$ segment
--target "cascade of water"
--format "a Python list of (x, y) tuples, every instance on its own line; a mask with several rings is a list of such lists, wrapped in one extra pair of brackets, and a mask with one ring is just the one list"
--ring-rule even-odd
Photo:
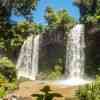
[(68, 75), (68, 79), (74, 79), (72, 80), (81, 79), (83, 77), (84, 71), (85, 58), (85, 54), (84, 50), (85, 46), (84, 31), (84, 26), (83, 24), (79, 24), (77, 25), (72, 29), (68, 35), (67, 49), (66, 54), (66, 67), (65, 65), (66, 69), (66, 73), (67, 72), (69, 71)]
[(81, 85), (86, 84), (90, 82), (90, 80), (84, 80), (83, 75), (84, 77), (84, 73), (85, 57), (85, 50), (84, 52), (85, 44), (85, 40), (84, 35), (85, 31), (84, 26), (83, 24), (78, 24), (72, 29), (71, 29), (70, 33), (68, 35), (68, 39), (66, 49), (66, 58), (65, 73), (65, 77), (67, 74), (67, 80), (59, 80), (55, 82), (55, 83), (72, 86), (73, 84), (73, 86), (77, 85)]
[(65, 73), (67, 76), (68, 77), (67, 80), (58, 80), (53, 83), (56, 84), (61, 84), (69, 86), (81, 85), (91, 83), (89, 82), (93, 82), (89, 79), (84, 80), (86, 79), (84, 79), (84, 74), (85, 58), (85, 50), (84, 52), (85, 44), (85, 37), (84, 39), (85, 28), (83, 24), (78, 24), (72, 29), (71, 29), (70, 33), (68, 35), (68, 39), (66, 49), (66, 62), (65, 69)]
[(23, 77), (33, 80), (35, 80), (38, 72), (38, 65), (39, 51), (39, 39), (40, 35), (37, 35), (34, 39), (33, 36), (34, 35), (30, 36), (25, 41), (21, 49), (21, 50), (18, 60), (16, 68), (17, 68), (17, 74), (18, 78)]

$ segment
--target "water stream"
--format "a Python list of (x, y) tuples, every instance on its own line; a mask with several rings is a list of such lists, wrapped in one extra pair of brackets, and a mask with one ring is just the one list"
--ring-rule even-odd
[(84, 37), (85, 32), (84, 25), (82, 24), (78, 24), (71, 29), (69, 35), (68, 33), (68, 38), (66, 48), (66, 59), (65, 72), (65, 76), (68, 78), (65, 80), (61, 80), (60, 82), (61, 84), (70, 85), (79, 85), (88, 83), (90, 81), (86, 81), (84, 78), (85, 73), (84, 75), (85, 58), (85, 49), (84, 51), (85, 47), (85, 35)]
[(22, 77), (27, 78), (33, 80), (35, 80), (38, 72), (38, 66), (39, 52), (39, 37), (41, 36), (37, 35), (34, 39), (33, 36), (34, 35), (30, 36), (27, 38), (22, 46), (19, 56), (16, 68), (17, 68), (17, 74), (18, 78)]
[(81, 79), (83, 77), (84, 73), (85, 58), (85, 52), (84, 50), (85, 46), (84, 31), (84, 25), (80, 24), (77, 25), (73, 27), (75, 28), (71, 29), (71, 30), (69, 34), (68, 35), (68, 40), (66, 50), (67, 48), (66, 55), (66, 65), (65, 67), (67, 71), (65, 72), (69, 72), (68, 74), (68, 78), (71, 79)]

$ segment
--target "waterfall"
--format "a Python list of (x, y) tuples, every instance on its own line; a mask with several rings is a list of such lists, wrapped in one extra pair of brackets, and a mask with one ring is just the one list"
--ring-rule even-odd
[(39, 39), (40, 35), (38, 35), (34, 38), (33, 39), (33, 35), (32, 35), (28, 37), (24, 42), (21, 49), (18, 60), (16, 68), (17, 68), (17, 74), (18, 78), (23, 77), (33, 80), (35, 80), (38, 72), (38, 66), (39, 52)]
[(67, 74), (67, 80), (63, 80), (57, 81), (57, 83), (65, 85), (75, 86), (76, 85), (81, 85), (86, 84), (90, 82), (90, 80), (87, 80), (86, 78), (86, 80), (83, 78), (84, 74), (85, 58), (85, 50), (84, 52), (85, 44), (85, 40), (84, 36), (85, 38), (84, 34), (85, 32), (84, 25), (82, 24), (77, 24), (75, 27), (74, 25), (74, 29), (73, 27), (68, 35), (66, 49), (66, 58), (65, 73), (65, 77)]
[(66, 47), (67, 51), (66, 52), (66, 66), (65, 66), (67, 71), (65, 72), (68, 72), (69, 70), (68, 77), (70, 79), (76, 79), (74, 80), (78, 79), (81, 79), (83, 77), (84, 73), (85, 58), (85, 54), (84, 50), (85, 46), (84, 31), (84, 26), (83, 24), (79, 24), (77, 25), (72, 29), (71, 30), (69, 34), (68, 35), (67, 49)]

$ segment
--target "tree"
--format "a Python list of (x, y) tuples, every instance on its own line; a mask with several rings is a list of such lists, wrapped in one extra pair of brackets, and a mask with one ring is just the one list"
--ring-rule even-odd
[(75, 0), (75, 5), (76, 3), (78, 7), (79, 7), (81, 15), (81, 21), (85, 23), (99, 23), (100, 21), (100, 0)]
[[(0, 0), (0, 48), (3, 48), (5, 52), (9, 55), (9, 51), (11, 51), (13, 46), (16, 47), (16, 45), (18, 46), (19, 44), (20, 46), (23, 40), (23, 38), (21, 38), (26, 35), (22, 33), (24, 33), (27, 31), (21, 33), (21, 32), (23, 30), (20, 30), (20, 32), (18, 32), (22, 34), (15, 33), (20, 29), (22, 28), (22, 25), (19, 29), (18, 25), (17, 27), (15, 22), (15, 24), (12, 24), (10, 18), (12, 14), (13, 11), (15, 14), (19, 14), (19, 16), (24, 16), (30, 23), (32, 20), (32, 11), (35, 10), (37, 3), (40, 0)], [(27, 24), (23, 26), (26, 28), (31, 27), (32, 24), (30, 24), (30, 26)], [(22, 36), (20, 35), (24, 35)]]
[(10, 27), (11, 29), (11, 25), (7, 25), (11, 22), (9, 22), (10, 20), (11, 14), (12, 16), (12, 11), (16, 14), (20, 14), (18, 15), (23, 16), (27, 19), (31, 21), (32, 19), (31, 15), (32, 17), (32, 11), (35, 10), (37, 3), (39, 0), (0, 0), (0, 34), (2, 32), (6, 32), (4, 31), (8, 29), (8, 31)]
[(67, 11), (63, 9), (63, 10), (58, 11), (54, 11), (53, 8), (49, 7), (47, 7), (45, 15), (45, 18), (48, 24), (48, 26), (58, 27), (62, 28), (60, 27), (66, 28), (67, 28), (67, 29), (75, 23), (75, 22), (74, 18), (69, 15)]
[(1, 11), (5, 9), (7, 11), (4, 13), (8, 13), (8, 16), (12, 15), (11, 14), (12, 9), (13, 10), (17, 12), (15, 13), (18, 14), (18, 13), (24, 16), (30, 15), (32, 13), (32, 9), (33, 11), (36, 7), (37, 3), (39, 0), (0, 0), (0, 6), (1, 10), (0, 8)]

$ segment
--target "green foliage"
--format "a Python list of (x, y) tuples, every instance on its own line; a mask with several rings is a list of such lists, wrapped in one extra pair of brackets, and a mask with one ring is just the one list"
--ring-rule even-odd
[(86, 16), (85, 14), (82, 18), (81, 16), (81, 21), (85, 23), (90, 23), (95, 24), (99, 22), (100, 18), (100, 16), (98, 15), (92, 16), (88, 14)]
[(0, 87), (0, 98), (4, 97), (7, 93), (8, 92), (6, 92), (4, 87)]
[[(28, 28), (29, 30), (29, 25), (20, 26), (20, 28), (16, 26), (16, 23), (12, 24), (13, 23), (10, 19), (11, 15), (12, 17), (12, 12), (13, 10), (13, 14), (20, 16), (22, 16), (27, 20), (31, 22), (33, 19), (32, 15), (32, 11), (36, 9), (35, 8), (39, 0), (23, 0), (25, 1), (21, 0), (0, 0), (0, 48), (3, 48), (5, 52), (6, 56), (11, 57), (12, 55), (10, 54), (16, 51), (16, 47), (18, 49), (22, 44), (25, 38), (25, 36), (28, 36), (24, 33), (26, 32), (27, 33)], [(31, 27), (31, 24), (30, 25)], [(18, 32), (20, 33), (17, 33)]]
[(100, 100), (100, 77), (97, 77), (96, 81), (85, 86), (80, 87), (80, 88), (77, 93), (78, 100)]
[(28, 15), (32, 13), (32, 10), (34, 10), (37, 4), (37, 2), (40, 0), (23, 0), (25, 1), (21, 0), (16, 0), (15, 5), (16, 10), (19, 12), (20, 12), (20, 14), (24, 15)]
[(44, 27), (44, 25), (38, 24), (31, 22), (27, 21), (23, 21), (23, 22), (18, 23), (16, 27), (15, 28), (16, 32), (15, 30), (16, 34), (21, 34), (23, 38), (24, 37), (25, 37), (30, 34), (35, 34), (43, 31)]
[[(44, 70), (42, 69), (42, 71), (37, 75), (37, 79), (39, 79), (39, 80), (57, 80), (61, 78), (63, 72), (62, 70), (63, 70), (62, 66), (59, 66), (59, 65), (55, 65), (55, 67), (53, 69), (51, 69), (48, 67), (48, 68), (46, 68), (47, 66), (45, 66)], [(46, 68), (46, 69), (45, 68)]]
[[(0, 85), (0, 98), (2, 98), (10, 92), (15, 91), (13, 90), (17, 89), (17, 83), (15, 82), (10, 83), (6, 81), (7, 82), (2, 82), (2, 85)], [(0, 82), (0, 84), (1, 84), (1, 83)]]
[(4, 77), (5, 75), (5, 78), (9, 81), (14, 81), (16, 78), (16, 71), (15, 64), (11, 63), (13, 62), (11, 61), (6, 57), (4, 57), (0, 59), (0, 72)]
[(4, 86), (7, 90), (5, 91), (13, 91), (18, 88), (18, 86), (16, 81), (12, 82), (11, 83), (9, 82), (4, 85)]
[(8, 16), (6, 17), (11, 16), (12, 9), (16, 14), (25, 16), (30, 15), (32, 14), (32, 10), (34, 10), (35, 9), (37, 4), (39, 0), (27, 0), (29, 1), (25, 0), (24, 1), (22, 0), (1, 0), (0, 3), (1, 10), (0, 8), (1, 11), (4, 7), (5, 11), (4, 14), (5, 12)]
[(3, 98), (7, 93), (16, 89), (17, 87), (17, 83), (15, 81), (11, 82), (8, 82), (8, 81), (4, 75), (0, 74), (0, 98)]
[(57, 65), (54, 67), (54, 70), (49, 72), (48, 76), (47, 77), (48, 80), (55, 80), (60, 79), (60, 78), (62, 74), (62, 67)]
[(8, 34), (4, 32), (1, 34), (0, 35), (0, 48), (1, 48), (5, 51), (5, 55), (10, 58), (11, 58), (11, 57), (15, 52), (18, 53), (19, 48), (20, 48), (27, 37), (28, 36), (31, 34), (35, 35), (40, 33), (44, 30), (44, 26), (39, 24), (32, 23), (27, 21), (22, 22), (18, 23), (12, 27), (11, 28), (10, 30), (9, 28), (9, 33)]
[(16, 48), (15, 49), (21, 46), (24, 41), (29, 34), (29, 30), (33, 30), (34, 24), (32, 23), (30, 23), (26, 21), (25, 22), (21, 22), (17, 24), (17, 25), (12, 28), (12, 33), (13, 37), (9, 40), (11, 40), (10, 42), (10, 46), (12, 49)]
[(58, 27), (66, 29), (69, 29), (72, 25), (73, 27), (73, 25), (75, 22), (74, 18), (70, 16), (66, 10), (54, 11), (55, 10), (50, 7), (47, 7), (45, 15), (45, 18), (48, 23), (49, 27), (54, 27), (52, 28), (57, 27)]
[[(81, 16), (81, 21), (85, 23), (96, 23), (100, 22), (100, 0), (83, 0), (82, 4), (84, 5), (86, 9), (85, 8), (86, 12), (85, 10), (86, 14), (85, 12), (84, 16)], [(83, 8), (83, 10), (84, 10), (84, 9)]]
[(43, 93), (37, 94), (32, 94), (33, 97), (37, 97), (37, 100), (53, 100), (54, 97), (62, 97), (62, 95), (58, 93), (53, 93), (49, 86), (44, 86), (43, 89), (39, 90)]
[[(21, 13), (18, 15), (22, 16), (21, 15), (25, 16), (25, 18), (32, 13), (32, 10), (34, 10), (37, 4), (38, 0), (27, 0), (29, 1), (25, 0), (24, 1), (22, 0), (12, 0), (14, 1), (10, 0), (1, 0), (0, 3), (0, 47), (6, 49), (6, 51), (11, 51), (11, 46), (14, 46), (14, 48), (17, 44), (17, 46), (21, 45), (21, 44), (23, 40), (24, 39), (20, 37), (22, 36), (17, 34), (19, 33), (16, 34), (17, 30), (14, 30), (16, 29), (11, 26), (15, 26), (10, 23), (12, 21), (9, 21), (9, 17), (10, 19), (12, 12), (11, 14), (12, 10), (16, 12), (18, 13), (16, 14)], [(24, 25), (24, 29), (25, 29), (24, 31), (23, 29), (20, 25), (20, 31), (24, 32), (22, 31), (26, 32), (25, 30), (27, 30), (29, 25), (25, 24), (27, 25)]]

